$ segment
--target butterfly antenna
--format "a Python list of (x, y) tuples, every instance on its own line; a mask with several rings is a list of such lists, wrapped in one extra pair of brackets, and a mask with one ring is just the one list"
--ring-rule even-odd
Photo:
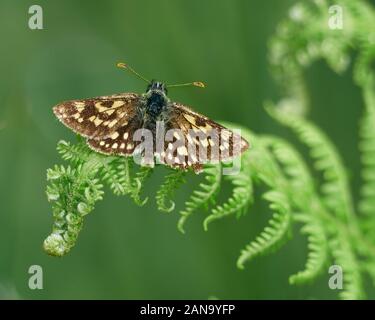
[(149, 83), (151, 82), (137, 72), (127, 64), (125, 63), (119, 62), (121, 63), (117, 63), (117, 67), (122, 68), (123, 68), (129, 71), (135, 75), (139, 78), (148, 83)]
[(180, 87), (194, 86), (195, 87), (205, 88), (205, 84), (202, 82), (191, 82), (191, 83), (175, 84), (171, 85), (167, 85), (167, 88)]

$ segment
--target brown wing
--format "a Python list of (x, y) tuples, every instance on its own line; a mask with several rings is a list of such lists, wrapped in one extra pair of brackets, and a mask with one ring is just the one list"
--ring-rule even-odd
[[(176, 103), (172, 104), (174, 109), (169, 120), (169, 127), (173, 129), (179, 129), (184, 141), (185, 145), (178, 148), (172, 148), (167, 144), (163, 156), (164, 161), (167, 165), (184, 169), (191, 167), (197, 172), (201, 171), (203, 163), (215, 163), (222, 161), (229, 160), (241, 154), (249, 148), (249, 143), (237, 133), (200, 114), (181, 104)], [(176, 133), (174, 143), (181, 137)]]
[(121, 126), (114, 130), (111, 135), (100, 138), (92, 139), (87, 139), (88, 146), (95, 151), (105, 154), (112, 155), (120, 155), (129, 156), (133, 155), (134, 150), (140, 142), (138, 141), (133, 141), (134, 132), (142, 126), (141, 118), (134, 116), (128, 122), (128, 123)]
[(99, 139), (110, 135), (122, 126), (126, 126), (136, 113), (137, 106), (140, 98), (139, 94), (131, 93), (126, 93), (108, 96), (104, 96), (88, 99), (67, 101), (57, 105), (53, 109), (54, 113), (61, 122), (75, 132), (85, 137), (92, 139)]

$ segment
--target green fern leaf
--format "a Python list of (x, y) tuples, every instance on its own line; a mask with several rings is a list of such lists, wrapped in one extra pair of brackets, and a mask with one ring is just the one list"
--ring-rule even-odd
[(142, 206), (146, 204), (148, 200), (148, 197), (145, 197), (142, 201), (141, 196), (145, 182), (150, 176), (153, 172), (153, 168), (149, 166), (141, 166), (138, 172), (136, 172), (132, 188), (132, 191), (131, 196), (133, 200), (138, 206)]
[(69, 142), (67, 142), (63, 140), (62, 140), (60, 141), (59, 141), (57, 146), (57, 150), (61, 156), (63, 160), (68, 160), (75, 164), (81, 163), (88, 159), (89, 154), (90, 156), (91, 151), (81, 139), (77, 144), (73, 145)]
[(367, 234), (374, 239), (373, 232), (375, 225), (375, 219), (374, 215), (375, 209), (375, 124), (375, 111), (369, 110), (365, 115), (361, 123), (361, 128), (360, 132), (362, 139), (360, 146), (361, 154), (361, 159), (363, 164), (362, 177), (364, 183), (361, 189), (361, 198), (359, 204), (359, 212), (364, 215), (365, 219), (362, 225), (365, 232)]
[(219, 163), (218, 165), (207, 165), (204, 170), (205, 176), (205, 181), (199, 184), (199, 189), (194, 191), (189, 200), (185, 202), (185, 208), (180, 212), (181, 216), (178, 222), (178, 228), (180, 232), (184, 233), (184, 226), (188, 218), (197, 210), (202, 206), (208, 208), (209, 205), (214, 205), (216, 197), (219, 191), (220, 186), (222, 177), (222, 167)]
[(275, 212), (264, 229), (259, 236), (242, 250), (240, 256), (237, 261), (237, 267), (243, 270), (245, 262), (248, 262), (259, 255), (269, 253), (276, 249), (284, 243), (290, 232), (291, 220), (290, 207), (289, 209), (288, 199), (283, 192), (272, 190), (264, 194), (263, 198), (270, 202), (270, 209)]
[(174, 170), (165, 177), (165, 181), (158, 190), (156, 194), (156, 199), (158, 210), (166, 212), (170, 212), (174, 210), (176, 204), (172, 200), (175, 191), (181, 184), (186, 182), (184, 178), (186, 172), (179, 170)]
[(304, 223), (304, 225), (301, 229), (301, 233), (307, 235), (308, 245), (308, 256), (306, 264), (304, 270), (290, 276), (289, 281), (290, 284), (302, 284), (310, 282), (317, 278), (324, 270), (328, 260), (328, 252), (327, 241), (324, 230), (318, 218), (310, 214), (300, 214), (295, 216), (292, 218), (296, 221)]
[(310, 282), (322, 273), (324, 267), (327, 263), (328, 257), (328, 249), (325, 231), (321, 223), (321, 218), (318, 213), (322, 210), (318, 197), (315, 192), (313, 182), (309, 170), (301, 157), (298, 153), (291, 145), (280, 139), (273, 137), (267, 137), (262, 139), (265, 145), (270, 146), (272, 152), (281, 165), (289, 181), (290, 192), (289, 190), (291, 202), (296, 210), (300, 210), (306, 212), (305, 214), (294, 215), (293, 220), (305, 223), (300, 232), (308, 235), (308, 256), (305, 269), (290, 277), (288, 281), (292, 284), (300, 284)]
[(349, 300), (364, 299), (364, 293), (361, 275), (360, 272), (360, 268), (352, 248), (348, 240), (347, 236), (337, 235), (337, 237), (328, 242), (331, 248), (331, 252), (336, 264), (336, 265), (340, 266), (343, 272), (343, 290), (339, 294), (340, 298), (345, 300)]
[(225, 176), (225, 179), (231, 183), (233, 187), (231, 196), (223, 205), (218, 205), (212, 209), (212, 213), (203, 221), (204, 230), (207, 231), (209, 223), (222, 218), (233, 214), (237, 214), (237, 218), (246, 212), (251, 201), (253, 192), (251, 176), (248, 169), (250, 167), (245, 165), (245, 160), (243, 162), (241, 170), (238, 174), (234, 175)]
[(273, 107), (267, 106), (266, 108), (269, 114), (281, 123), (291, 128), (298, 136), (301, 142), (307, 145), (310, 149), (310, 153), (315, 162), (315, 169), (323, 173), (323, 181), (321, 187), (321, 191), (323, 195), (323, 201), (329, 210), (345, 222), (353, 223), (354, 211), (346, 171), (341, 161), (339, 154), (334, 146), (321, 130), (306, 120), (300, 117), (290, 115)]
[[(69, 165), (68, 168), (55, 166), (54, 169), (47, 170), (47, 178), (50, 184), (47, 188), (47, 198), (53, 203), (52, 210), (53, 208), (54, 223), (51, 235), (47, 237), (44, 243), (44, 249), (49, 255), (60, 256), (65, 255), (74, 246), (79, 233), (82, 227), (84, 216), (92, 211), (96, 202), (102, 199), (103, 192), (101, 187), (103, 187), (95, 177), (99, 170), (101, 162), (96, 160), (96, 155), (94, 155), (88, 162), (73, 169)], [(97, 165), (93, 167), (93, 160)]]

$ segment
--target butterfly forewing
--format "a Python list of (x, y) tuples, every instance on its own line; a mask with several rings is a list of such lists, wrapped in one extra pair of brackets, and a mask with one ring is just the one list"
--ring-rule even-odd
[(100, 97), (80, 100), (73, 100), (64, 102), (54, 107), (54, 112), (60, 121), (75, 132), (85, 137), (92, 139), (98, 139), (112, 135), (118, 128), (127, 125), (131, 119), (135, 116), (138, 102), (140, 98), (138, 94), (129, 93)]

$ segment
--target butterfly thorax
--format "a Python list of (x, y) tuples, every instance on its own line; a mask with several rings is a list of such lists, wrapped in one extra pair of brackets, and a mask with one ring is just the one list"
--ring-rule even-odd
[(146, 101), (145, 105), (147, 114), (149, 119), (154, 121), (158, 120), (163, 117), (163, 114), (166, 110), (170, 101), (167, 95), (167, 90), (165, 86), (162, 82), (152, 81), (150, 85), (149, 85), (145, 94)]

